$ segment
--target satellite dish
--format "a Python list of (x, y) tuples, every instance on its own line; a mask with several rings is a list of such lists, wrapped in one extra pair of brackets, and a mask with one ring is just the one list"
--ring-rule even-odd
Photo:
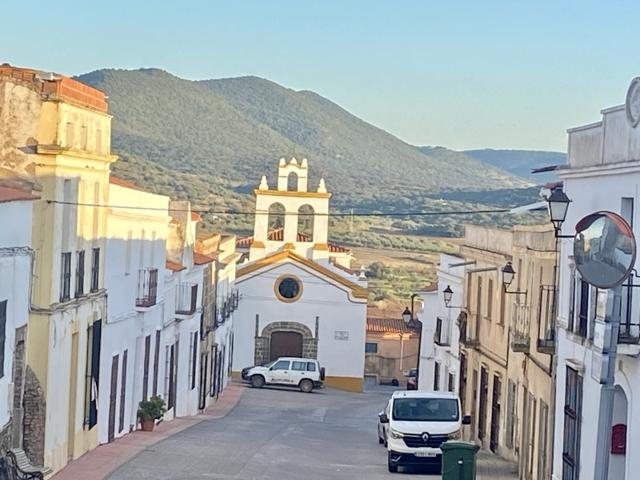
[(589, 215), (580, 220), (576, 225), (576, 233), (574, 241), (574, 259), (578, 270), (586, 282), (598, 288), (609, 289), (620, 285), (628, 278), (635, 264), (636, 254), (636, 243), (632, 228), (622, 217), (614, 213), (606, 211), (600, 211)]

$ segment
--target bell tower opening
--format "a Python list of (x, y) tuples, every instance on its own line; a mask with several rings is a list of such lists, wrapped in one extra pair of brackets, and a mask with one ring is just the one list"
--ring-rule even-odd
[(306, 204), (299, 207), (297, 214), (297, 225), (298, 241), (313, 242), (314, 238), (315, 212), (311, 205)]

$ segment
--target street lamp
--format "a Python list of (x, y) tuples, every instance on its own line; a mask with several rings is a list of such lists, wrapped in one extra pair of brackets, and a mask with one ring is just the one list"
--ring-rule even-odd
[(460, 306), (451, 305), (452, 298), (453, 294), (453, 290), (451, 289), (450, 285), (446, 285), (448, 286), (443, 290), (443, 295), (444, 299), (445, 307), (450, 309), (457, 308), (463, 308)]
[(403, 320), (408, 327), (412, 322), (412, 314), (408, 306), (403, 310), (402, 316)]
[(525, 291), (509, 291), (508, 289), (512, 282), (515, 276), (516, 272), (513, 267), (511, 262), (507, 262), (505, 266), (501, 269), (502, 275), (502, 281), (505, 294), (521, 294), (525, 295), (528, 293)]
[(573, 238), (573, 236), (564, 236), (560, 235), (562, 225), (566, 218), (570, 200), (561, 188), (554, 188), (551, 193), (547, 198), (548, 208), (550, 219), (554, 226), (556, 238)]

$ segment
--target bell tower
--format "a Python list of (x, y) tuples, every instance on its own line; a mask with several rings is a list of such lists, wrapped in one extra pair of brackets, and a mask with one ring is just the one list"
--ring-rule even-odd
[[(315, 260), (328, 258), (329, 251), (327, 242), (328, 236), (328, 224), (329, 202), (331, 194), (327, 192), (324, 179), (320, 179), (317, 190), (308, 192), (308, 162), (306, 158), (299, 163), (294, 157), (288, 162), (282, 157), (279, 162), (277, 182), (277, 188), (273, 190), (269, 187), (266, 176), (262, 177), (259, 187), (255, 190), (256, 198), (255, 220), (253, 241), (250, 251), (250, 261), (257, 260), (280, 250), (291, 250), (300, 255)], [(279, 225), (274, 221), (277, 214), (284, 217), (283, 225)], [(302, 232), (300, 226), (305, 224), (311, 227)]]

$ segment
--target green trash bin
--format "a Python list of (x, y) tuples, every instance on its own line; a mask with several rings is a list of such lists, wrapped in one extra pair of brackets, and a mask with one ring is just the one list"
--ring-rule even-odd
[(476, 477), (476, 463), (475, 458), (480, 446), (473, 443), (460, 441), (447, 441), (441, 445), (442, 455), (442, 480), (474, 480)]

